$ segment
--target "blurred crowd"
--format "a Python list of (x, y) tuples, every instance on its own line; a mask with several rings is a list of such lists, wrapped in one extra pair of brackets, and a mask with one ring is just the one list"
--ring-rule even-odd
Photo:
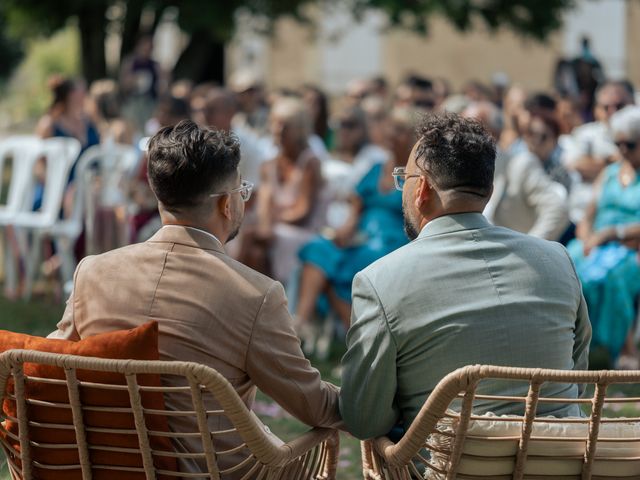
[[(227, 246), (230, 254), (242, 262), (282, 282), (287, 287), (301, 336), (310, 338), (314, 318), (333, 318), (339, 329), (349, 323), (352, 278), (357, 271), (408, 242), (403, 231), (402, 196), (394, 184), (392, 171), (405, 165), (416, 140), (414, 130), (418, 118), (431, 112), (450, 111), (479, 120), (494, 137), (498, 147), (493, 195), (485, 213), (492, 223), (568, 245), (584, 288), (594, 329), (594, 342), (607, 348), (613, 358), (636, 358), (634, 330), (640, 284), (637, 237), (631, 234), (640, 221), (640, 116), (631, 82), (606, 80), (596, 60), (589, 57), (588, 43), (579, 63), (559, 62), (554, 91), (530, 91), (510, 83), (506, 75), (497, 75), (489, 82), (469, 81), (457, 92), (447, 79), (408, 74), (398, 85), (390, 85), (384, 77), (354, 79), (346, 85), (343, 96), (331, 98), (318, 85), (308, 84), (296, 88), (267, 90), (260, 77), (246, 70), (233, 73), (226, 86), (178, 80), (172, 82), (151, 57), (151, 38), (141, 39), (133, 55), (123, 61), (120, 79), (95, 81), (87, 90), (83, 80), (58, 78), (52, 83), (53, 105), (36, 126), (42, 137), (65, 136), (77, 138), (85, 149), (100, 143), (129, 144), (141, 149), (139, 166), (119, 184), (127, 200), (126, 214), (118, 216), (127, 232), (104, 244), (102, 250), (148, 239), (160, 225), (154, 197), (146, 180), (145, 139), (164, 127), (188, 118), (201, 125), (233, 132), (241, 142), (243, 180), (252, 183), (254, 195), (247, 199), (247, 216), (240, 235)], [(73, 172), (69, 179), (69, 190), (75, 182)], [(55, 268), (55, 255), (47, 261)]]

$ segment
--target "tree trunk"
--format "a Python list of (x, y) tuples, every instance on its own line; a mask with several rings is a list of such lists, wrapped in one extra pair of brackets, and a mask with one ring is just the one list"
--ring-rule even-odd
[(176, 80), (183, 79), (190, 79), (196, 84), (208, 81), (213, 81), (221, 85), (224, 83), (224, 62), (225, 58), (224, 43), (216, 40), (210, 32), (205, 30), (194, 31), (188, 44), (175, 65), (172, 78)]
[(95, 2), (84, 8), (78, 14), (78, 21), (80, 33), (82, 69), (83, 75), (88, 84), (98, 79), (106, 78), (105, 40), (106, 12), (106, 5), (101, 2)]
[(140, 33), (140, 24), (143, 7), (143, 0), (129, 0), (126, 4), (126, 8), (125, 17), (123, 23), (123, 27), (120, 52), (120, 63), (129, 54), (134, 50), (137, 39)]

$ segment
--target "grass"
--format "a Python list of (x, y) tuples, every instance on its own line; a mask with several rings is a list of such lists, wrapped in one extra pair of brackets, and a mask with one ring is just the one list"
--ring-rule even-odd
[[(0, 329), (43, 336), (53, 331), (64, 310), (64, 306), (41, 301), (37, 301), (29, 303), (8, 301), (0, 295)], [(292, 440), (310, 428), (292, 417), (265, 395), (259, 393), (255, 405), (256, 413), (273, 432), (284, 441)], [(340, 440), (339, 480), (358, 480), (362, 478), (360, 467), (360, 449), (359, 442), (348, 434), (342, 433)], [(334, 345), (328, 361), (320, 361), (312, 359), (312, 363), (319, 369), (324, 379), (339, 384), (340, 379), (336, 367), (345, 347)], [(640, 410), (632, 407), (616, 408), (616, 403), (606, 410), (606, 416), (626, 417), (640, 416)], [(626, 386), (611, 388), (608, 393), (615, 396), (640, 397), (640, 385), (630, 385)], [(596, 368), (608, 368), (607, 359), (596, 352), (591, 365)], [(0, 480), (11, 480), (4, 462), (0, 469)]]

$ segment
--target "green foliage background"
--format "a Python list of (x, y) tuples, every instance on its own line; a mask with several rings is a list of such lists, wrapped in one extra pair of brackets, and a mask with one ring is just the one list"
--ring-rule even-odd
[(4, 86), (0, 92), (0, 112), (10, 118), (11, 124), (19, 126), (31, 122), (42, 114), (48, 108), (51, 98), (47, 83), (50, 77), (55, 74), (59, 74), (67, 76), (75, 76), (80, 74), (79, 49), (79, 38), (77, 28), (71, 24), (48, 38), (42, 37), (28, 41), (26, 48), (26, 55), (8, 82)]

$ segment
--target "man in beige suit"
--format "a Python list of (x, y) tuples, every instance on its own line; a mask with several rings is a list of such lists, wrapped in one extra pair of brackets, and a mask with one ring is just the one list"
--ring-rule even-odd
[[(213, 367), (230, 381), (250, 409), (258, 387), (298, 419), (311, 426), (334, 427), (340, 423), (337, 387), (321, 380), (319, 373), (304, 357), (292, 325), (283, 288), (280, 284), (254, 271), (226, 255), (223, 245), (237, 234), (244, 215), (244, 202), (249, 199), (253, 185), (242, 181), (238, 172), (240, 153), (238, 139), (221, 131), (202, 129), (190, 121), (183, 121), (175, 126), (161, 129), (150, 141), (148, 171), (150, 184), (158, 200), (163, 227), (148, 241), (84, 259), (75, 271), (74, 288), (63, 317), (51, 337), (75, 340), (110, 330), (133, 328), (153, 319), (159, 322), (159, 351), (161, 360), (190, 361)], [(220, 464), (229, 464), (241, 455), (235, 454), (225, 457), (220, 452), (234, 447), (239, 441), (228, 434), (214, 438)], [(169, 417), (173, 431), (197, 432), (195, 416), (180, 423), (176, 417)], [(191, 398), (174, 396), (166, 399), (167, 408), (188, 407)], [(187, 437), (175, 448), (194, 452), (194, 442)], [(181, 466), (190, 470), (203, 468), (194, 464)]]

